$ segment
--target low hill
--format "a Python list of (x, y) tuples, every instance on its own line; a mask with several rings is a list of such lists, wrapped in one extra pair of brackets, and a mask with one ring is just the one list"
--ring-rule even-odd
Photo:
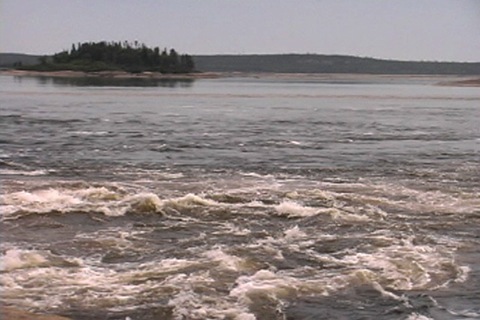
[(22, 54), (14, 53), (0, 53), (0, 68), (11, 68), (15, 66), (27, 65), (31, 65), (38, 64), (40, 60), (41, 56), (35, 55)]
[(438, 62), (421, 62), (386, 60), (350, 56), (332, 55), (304, 54), (273, 54), (271, 55), (200, 55), (194, 56), (195, 65), (197, 70), (207, 72), (253, 72), (296, 73), (353, 73), (376, 74), (433, 74), (480, 75), (480, 63)]

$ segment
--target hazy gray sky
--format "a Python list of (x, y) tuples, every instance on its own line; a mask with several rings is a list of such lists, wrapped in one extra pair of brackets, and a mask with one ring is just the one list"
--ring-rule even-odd
[(0, 52), (16, 52), (36, 54), (49, 54), (70, 48), (72, 43), (103, 40), (110, 41), (137, 40), (149, 46), (172, 47), (181, 53), (201, 54), (294, 53), (346, 54), (382, 58), (409, 60), (466, 61), (480, 61), (480, 0), (0, 0)]

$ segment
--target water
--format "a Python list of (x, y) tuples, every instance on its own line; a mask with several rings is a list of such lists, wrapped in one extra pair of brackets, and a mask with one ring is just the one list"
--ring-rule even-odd
[(480, 89), (435, 86), (432, 79), (412, 78), (330, 81), (307, 78), (244, 78), (148, 83), (22, 78), (0, 76), (1, 266), (2, 303), (33, 311), (65, 315), (75, 319), (401, 319), (480, 319), (480, 126)]

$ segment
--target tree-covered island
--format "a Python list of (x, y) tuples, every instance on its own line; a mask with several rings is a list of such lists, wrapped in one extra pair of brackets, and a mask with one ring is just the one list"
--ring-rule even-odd
[(45, 56), (40, 58), (40, 63), (35, 65), (23, 66), (16, 65), (17, 69), (39, 71), (56, 71), (67, 70), (87, 72), (112, 71), (124, 71), (132, 73), (151, 72), (158, 72), (166, 74), (175, 74), (190, 73), (195, 71), (195, 67), (193, 59), (190, 55), (184, 54), (179, 54), (173, 49), (168, 50), (167, 48), (160, 50), (159, 46), (152, 49), (136, 41), (132, 43), (127, 41), (121, 42), (103, 42), (90, 42), (73, 44), (70, 50), (65, 50), (55, 54), (50, 57)]

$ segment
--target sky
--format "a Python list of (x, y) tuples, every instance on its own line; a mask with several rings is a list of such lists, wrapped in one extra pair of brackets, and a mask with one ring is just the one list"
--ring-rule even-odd
[(480, 0), (0, 0), (0, 52), (39, 54), (51, 54), (70, 48), (73, 43), (97, 41), (138, 41), (150, 47), (173, 48), (180, 53), (195, 54), (253, 54), (298, 53), (338, 54), (388, 59), (438, 61), (459, 61), (480, 62)]

